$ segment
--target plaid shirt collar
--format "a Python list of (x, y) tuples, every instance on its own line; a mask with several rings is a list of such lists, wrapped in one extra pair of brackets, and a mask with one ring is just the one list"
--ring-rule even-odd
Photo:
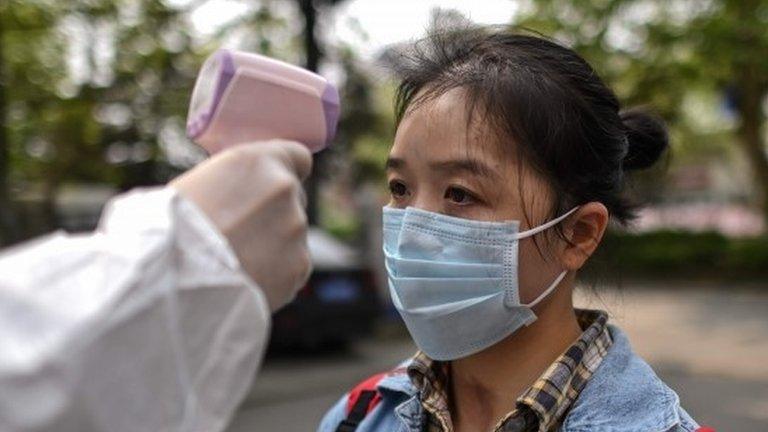
[[(494, 432), (550, 431), (560, 424), (565, 415), (605, 356), (612, 342), (607, 326), (608, 315), (602, 311), (576, 309), (577, 317), (583, 333), (517, 400), (516, 407), (505, 416), (494, 428)], [(449, 408), (448, 393), (449, 363), (434, 361), (419, 351), (408, 366), (408, 374), (413, 384), (419, 391), (421, 403), (427, 414), (428, 420), (426, 430), (430, 432), (453, 432)]]

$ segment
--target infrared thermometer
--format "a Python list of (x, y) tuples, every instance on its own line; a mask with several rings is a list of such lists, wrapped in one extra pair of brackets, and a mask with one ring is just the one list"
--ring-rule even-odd
[(327, 147), (335, 134), (340, 111), (338, 90), (322, 76), (296, 66), (261, 55), (231, 50), (219, 50), (207, 59), (201, 69), (192, 94), (186, 127), (189, 138), (212, 154), (237, 144), (270, 139), (288, 139), (303, 143), (314, 153)]

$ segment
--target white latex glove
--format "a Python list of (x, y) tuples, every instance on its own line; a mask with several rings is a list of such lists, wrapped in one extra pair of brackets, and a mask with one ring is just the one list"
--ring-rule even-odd
[(311, 271), (311, 262), (307, 246), (307, 220), (304, 208), (306, 199), (300, 182), (311, 172), (312, 159), (310, 152), (302, 145), (292, 141), (275, 140), (237, 146), (217, 154), (194, 169), (179, 177), (171, 183), (183, 196), (195, 203), (228, 240), (243, 268), (263, 290), (272, 312), (290, 302), (305, 283)]

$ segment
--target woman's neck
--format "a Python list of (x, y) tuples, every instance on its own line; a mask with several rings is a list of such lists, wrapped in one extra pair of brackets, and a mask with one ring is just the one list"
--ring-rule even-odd
[(569, 285), (562, 286), (536, 308), (537, 320), (529, 326), (522, 328), (503, 341), (477, 354), (451, 362), (450, 394), (452, 421), (457, 432), (468, 431), (489, 430), (505, 415), (514, 408), (516, 399), (580, 336), (581, 332), (572, 304), (572, 280)]

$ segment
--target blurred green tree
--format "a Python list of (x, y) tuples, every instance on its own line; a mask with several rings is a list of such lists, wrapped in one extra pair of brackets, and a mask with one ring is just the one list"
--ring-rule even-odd
[(7, 113), (6, 104), (7, 98), (6, 94), (7, 80), (5, 71), (4, 50), (3, 42), (5, 39), (5, 23), (2, 18), (5, 14), (6, 4), (0, 4), (0, 245), (6, 242), (13, 242), (17, 240), (12, 237), (15, 230), (16, 223), (15, 212), (12, 206), (10, 195), (10, 188), (8, 174), (10, 163), (9, 140), (7, 129)]
[[(318, 33), (318, 12), (328, 13), (330, 9), (340, 4), (346, 0), (295, 0), (304, 22), (302, 33), (303, 49), (305, 56), (304, 66), (309, 70), (317, 72), (325, 53)], [(307, 208), (308, 220), (310, 224), (317, 224), (319, 220), (319, 190), (322, 174), (326, 171), (325, 167), (327, 163), (323, 154), (315, 158), (313, 171), (305, 186), (307, 193)]]
[(391, 103), (393, 96), (391, 87), (383, 86), (374, 79), (375, 74), (371, 67), (360, 60), (354, 50), (348, 47), (339, 48), (340, 65), (345, 75), (344, 83), (341, 89), (342, 107), (337, 144), (332, 150), (337, 154), (343, 154), (352, 161), (351, 181), (358, 183), (368, 181), (381, 182), (385, 176), (384, 164), (394, 137), (394, 118)]
[(10, 183), (23, 191), (33, 186), (40, 188), (52, 224), (54, 198), (59, 187), (66, 182), (110, 183), (122, 189), (164, 181), (178, 171), (168, 154), (183, 153), (183, 128), (189, 94), (200, 63), (215, 44), (195, 44), (187, 16), (199, 1), (175, 8), (160, 0), (75, 0), (64, 2), (49, 0), (8, 0), (0, 4), (0, 67), (0, 102), (2, 149), (0, 153), (0, 242), (7, 244), (19, 239), (18, 224), (13, 222)]
[[(252, 7), (234, 20), (220, 28), (219, 36), (236, 33), (243, 35), (242, 49), (257, 52), (291, 62), (297, 62), (291, 54), (300, 53), (302, 67), (317, 72), (326, 58), (328, 49), (320, 31), (322, 22), (330, 17), (332, 10), (347, 0), (293, 0), (294, 14), (302, 24), (299, 34), (289, 35), (288, 42), (281, 45), (274, 42), (276, 34), (285, 31), (284, 20), (279, 13), (274, 13), (272, 9), (279, 9), (273, 0), (262, 0), (253, 3)], [(327, 171), (327, 151), (315, 156), (313, 172), (305, 184), (308, 202), (307, 207), (308, 218), (310, 225), (319, 223), (318, 191), (322, 180)], [(339, 130), (340, 136), (346, 126), (340, 124)]]
[[(554, 37), (567, 43), (587, 58), (614, 87), (622, 100), (630, 104), (649, 103), (671, 124), (677, 137), (682, 138), (684, 149), (692, 152), (707, 151), (706, 145), (714, 140), (736, 143), (750, 164), (758, 201), (768, 222), (768, 158), (765, 135), (766, 112), (765, 105), (768, 86), (768, 0), (541, 0), (528, 3), (515, 23)], [(722, 134), (713, 134), (686, 116), (686, 101), (703, 96), (710, 103), (720, 103), (726, 117), (732, 117), (732, 128), (724, 127), (728, 139), (724, 140)]]
[[(352, 99), (339, 128), (340, 141), (357, 142), (375, 122), (367, 73), (359, 68), (352, 52), (344, 48), (337, 51), (323, 43), (322, 22), (342, 0), (295, 0), (292, 4), (266, 0), (246, 4), (247, 8), (208, 36), (194, 32), (189, 18), (206, 0), (169, 1), (159, 0), (10, 0), (0, 3), (0, 217), (0, 244), (9, 244), (36, 232), (20, 232), (20, 218), (13, 212), (12, 198), (33, 193), (43, 197), (45, 229), (54, 228), (56, 220), (54, 200), (62, 185), (69, 183), (107, 183), (123, 189), (162, 182), (200, 158), (184, 140), (184, 122), (190, 90), (202, 59), (226, 40), (235, 41), (241, 48), (296, 62), (303, 56), (304, 66), (315, 71), (329, 54), (331, 62), (338, 62), (349, 80), (341, 92)], [(302, 19), (304, 24), (299, 33), (290, 28), (287, 17)], [(314, 178), (309, 189), (316, 188), (320, 178)], [(286, 13), (286, 5), (295, 7)]]

